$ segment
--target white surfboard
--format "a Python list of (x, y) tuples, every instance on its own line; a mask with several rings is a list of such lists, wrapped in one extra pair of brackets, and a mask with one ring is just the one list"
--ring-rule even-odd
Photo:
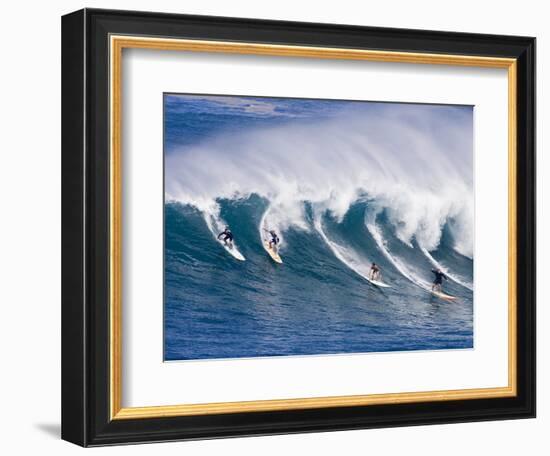
[(264, 247), (267, 252), (273, 260), (274, 261), (277, 263), (281, 264), (283, 263), (281, 258), (278, 253), (274, 249), (270, 248), (269, 243), (268, 241), (264, 241)]
[(452, 301), (457, 299), (457, 297), (445, 294), (445, 293), (432, 290), (431, 293), (436, 296), (440, 298), (445, 300)]
[(376, 286), (384, 288), (390, 288), (391, 286), (387, 284), (377, 280), (374, 280), (367, 278), (368, 281)]
[(241, 254), (233, 243), (226, 243), (222, 240), (218, 240), (219, 243), (223, 246), (226, 251), (230, 253), (233, 257), (240, 261), (245, 261), (245, 257)]

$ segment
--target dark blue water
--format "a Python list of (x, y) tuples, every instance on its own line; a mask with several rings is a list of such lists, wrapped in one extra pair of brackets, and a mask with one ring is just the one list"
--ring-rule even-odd
[[(313, 228), (308, 231), (289, 229), (281, 253), (284, 264), (275, 264), (262, 247), (258, 227), (267, 202), (254, 196), (245, 200), (221, 201), (221, 216), (231, 227), (246, 261), (237, 261), (216, 242), (208, 228), (201, 213), (192, 207), (168, 202), (165, 207), (165, 360), (176, 360), (397, 351), (469, 348), (473, 347), (473, 300), (472, 291), (451, 281), (444, 282), (445, 291), (459, 298), (454, 302), (443, 301), (413, 283), (398, 271), (380, 250), (364, 224), (364, 216), (368, 203), (357, 203), (339, 223), (325, 214), (323, 222), (327, 235), (362, 258), (377, 262), (382, 268), (384, 281), (392, 285), (389, 289), (378, 289), (340, 261)], [(388, 250), (423, 280), (432, 281), (431, 264), (415, 243), (410, 246), (399, 241), (382, 211), (376, 221), (386, 241)], [(432, 252), (433, 258), (472, 283), (473, 261), (454, 252), (450, 231), (445, 229), (439, 250)]]

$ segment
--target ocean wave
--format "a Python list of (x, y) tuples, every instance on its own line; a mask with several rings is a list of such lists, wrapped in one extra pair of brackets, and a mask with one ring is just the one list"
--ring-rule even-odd
[[(202, 218), (205, 230), (210, 236), (211, 242), (217, 242), (217, 234), (226, 225), (230, 225), (235, 237), (234, 246), (235, 252), (227, 251), (239, 259), (264, 262), (269, 259), (262, 252), (265, 247), (265, 229), (275, 229), (281, 238), (280, 251), (283, 258), (287, 255), (292, 255), (292, 260), (284, 263), (295, 272), (307, 276), (310, 270), (316, 277), (322, 277), (322, 270), (317, 271), (318, 265), (327, 264), (328, 256), (333, 256), (342, 266), (370, 282), (370, 269), (373, 262), (377, 263), (382, 270), (382, 281), (388, 285), (403, 288), (402, 278), (415, 286), (427, 291), (431, 290), (432, 266), (442, 269), (451, 280), (470, 292), (473, 290), (472, 261), (453, 253), (443, 243), (437, 251), (445, 260), (438, 260), (415, 240), (411, 245), (402, 242), (398, 237), (386, 213), (377, 213), (376, 202), (363, 201), (354, 205), (341, 221), (329, 211), (317, 205), (305, 203), (302, 224), (287, 229), (286, 237), (280, 232), (269, 202), (255, 194), (246, 199), (232, 200), (218, 200), (218, 212), (205, 214), (191, 205), (171, 204), (181, 208), (185, 220), (192, 221), (194, 230), (201, 229), (197, 217)], [(215, 247), (202, 240), (199, 247), (204, 254), (205, 264), (219, 261), (207, 253)], [(204, 239), (209, 236), (197, 236), (193, 230), (192, 239)], [(394, 238), (391, 243), (385, 238), (392, 233)], [(194, 241), (188, 238), (186, 245), (193, 246)], [(323, 245), (327, 248), (324, 253), (318, 249)]]
[(415, 106), (411, 105), (399, 115), (377, 111), (375, 116), (364, 113), (310, 124), (306, 122), (281, 125), (271, 128), (259, 128), (217, 136), (166, 155), (166, 200), (191, 205), (208, 214), (219, 212), (219, 200), (245, 200), (252, 195), (258, 195), (269, 203), (268, 222), (283, 234), (290, 228), (307, 231), (312, 228), (306, 216), (307, 204), (314, 205), (318, 211), (329, 213), (338, 220), (342, 220), (351, 206), (359, 201), (368, 200), (374, 214), (384, 211), (397, 237), (409, 246), (415, 240), (429, 252), (439, 247), (443, 227), (448, 225), (453, 232), (454, 248), (462, 254), (471, 257), (473, 253), (473, 211), (472, 156), (464, 151), (471, 151), (471, 138), (463, 134), (470, 118), (457, 116), (453, 127), (449, 122), (441, 122), (436, 108), (428, 116), (423, 106), (423, 115), (415, 117)]

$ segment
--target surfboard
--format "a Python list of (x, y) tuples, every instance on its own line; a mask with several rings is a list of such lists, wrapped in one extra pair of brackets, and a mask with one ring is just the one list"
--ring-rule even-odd
[(431, 293), (436, 296), (442, 299), (452, 301), (457, 299), (457, 297), (445, 294), (445, 293), (434, 291), (432, 289)]
[(240, 261), (245, 261), (245, 257), (240, 253), (233, 243), (227, 243), (227, 244), (223, 241), (222, 240), (218, 240), (218, 242), (222, 245), (224, 249), (228, 252), (235, 258)]
[(380, 281), (374, 280), (369, 279), (367, 278), (368, 281), (374, 285), (379, 287), (386, 288), (390, 288), (391, 286), (387, 284)]
[(271, 248), (270, 249), (269, 242), (265, 241), (264, 242), (264, 247), (267, 252), (273, 260), (274, 261), (277, 263), (281, 264), (283, 263), (281, 258), (278, 253)]

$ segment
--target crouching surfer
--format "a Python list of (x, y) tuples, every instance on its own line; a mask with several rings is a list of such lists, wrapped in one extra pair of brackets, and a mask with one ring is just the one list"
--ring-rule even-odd
[(441, 293), (442, 291), (442, 281), (443, 279), (448, 280), (447, 276), (440, 270), (442, 269), (432, 269), (431, 271), (435, 276), (434, 281), (432, 285), (432, 291), (435, 291)]
[(220, 233), (217, 238), (223, 241), (225, 245), (231, 248), (232, 246), (233, 241), (234, 237), (228, 226), (226, 226), (223, 232)]

